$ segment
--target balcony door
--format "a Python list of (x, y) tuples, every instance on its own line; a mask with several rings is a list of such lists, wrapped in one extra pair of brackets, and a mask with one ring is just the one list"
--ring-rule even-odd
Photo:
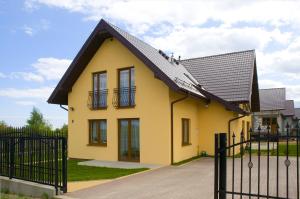
[(119, 152), (119, 161), (126, 161), (139, 162), (140, 158), (140, 146), (139, 141), (140, 143), (139, 128), (139, 119), (119, 119), (119, 128), (118, 132)]
[(94, 109), (101, 108), (105, 108), (107, 105), (107, 73), (105, 72), (99, 72), (97, 73), (93, 73), (93, 107)]
[(135, 88), (135, 87), (134, 68), (132, 67), (129, 68), (119, 69), (119, 97), (118, 101), (119, 103), (119, 107), (127, 107), (134, 106), (135, 102), (135, 93), (133, 92)]

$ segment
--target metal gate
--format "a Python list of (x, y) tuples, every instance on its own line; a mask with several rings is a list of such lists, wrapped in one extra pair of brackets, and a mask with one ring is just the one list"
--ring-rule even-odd
[(63, 135), (58, 132), (46, 131), (48, 132), (42, 132), (26, 128), (10, 128), (0, 129), (0, 176), (25, 180), (42, 184), (54, 186), (57, 193), (59, 189), (64, 192), (67, 192), (67, 139), (66, 135)]
[[(283, 199), (292, 198), (299, 199), (299, 125), (292, 128), (287, 124), (285, 132), (279, 132), (278, 127), (276, 133), (271, 133), (269, 125), (264, 131), (259, 127), (255, 133), (250, 130), (250, 139), (245, 138), (243, 131), (238, 136), (233, 133), (232, 137), (228, 138), (226, 133), (215, 134), (215, 156), (214, 199), (237, 198), (276, 198)], [(227, 145), (227, 138), (232, 141), (230, 146)], [(228, 150), (232, 150), (232, 154), (228, 155)]]

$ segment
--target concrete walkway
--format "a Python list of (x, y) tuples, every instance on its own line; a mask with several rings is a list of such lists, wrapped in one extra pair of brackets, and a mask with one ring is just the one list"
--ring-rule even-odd
[[(122, 199), (126, 198), (135, 199), (194, 199), (194, 198), (209, 199), (213, 198), (214, 174), (214, 158), (200, 158), (200, 159), (181, 166), (170, 166), (144, 172), (92, 187), (69, 193), (65, 196), (76, 198), (91, 199)], [(258, 177), (258, 170), (260, 171), (260, 193), (266, 195), (267, 180), (267, 160), (266, 156), (262, 156), (260, 162), (261, 166), (259, 170), (258, 167), (258, 156), (252, 156), (252, 161), (253, 165), (252, 172), (252, 193), (257, 193)], [(297, 183), (296, 182), (296, 157), (290, 157), (289, 176), (289, 183), (288, 190), (290, 198), (296, 198)], [(279, 157), (279, 196), (283, 197), (286, 196), (286, 174), (285, 157)], [(270, 157), (270, 195), (276, 196), (276, 157)], [(249, 156), (245, 156), (243, 160), (243, 193), (249, 193), (249, 170), (248, 166), (249, 160)], [(241, 165), (241, 158), (235, 158), (235, 184), (234, 182), (235, 191), (240, 191)], [(228, 158), (227, 167), (227, 190), (231, 192), (232, 184), (232, 158)], [(235, 198), (240, 198), (237, 194)], [(231, 198), (230, 194), (227, 198)], [(243, 199), (248, 197), (244, 196)]]
[(68, 182), (68, 192), (72, 192), (87, 188), (95, 186), (101, 184), (106, 183), (112, 181), (110, 180), (91, 180), (89, 181), (82, 181)]
[(110, 161), (92, 160), (88, 160), (90, 161), (79, 162), (78, 165), (92, 166), (99, 167), (119, 168), (129, 169), (142, 168), (156, 169), (162, 167), (161, 165), (145, 164), (143, 164), (135, 162), (130, 162), (114, 161)]
[(95, 199), (108, 199), (112, 198), (117, 199), (125, 199), (123, 198), (138, 199), (142, 198), (145, 199), (183, 199), (181, 198), (188, 199), (199, 198), (208, 199), (213, 198), (213, 179), (214, 175), (213, 162), (213, 158), (203, 158), (181, 166), (169, 166), (123, 178), (89, 188), (69, 193), (66, 196), (74, 198)]

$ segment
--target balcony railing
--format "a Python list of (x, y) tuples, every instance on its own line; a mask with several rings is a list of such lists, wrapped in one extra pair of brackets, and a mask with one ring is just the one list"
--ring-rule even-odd
[(115, 88), (114, 91), (113, 103), (114, 107), (119, 108), (123, 108), (134, 107), (135, 105), (135, 99), (136, 87), (134, 86), (130, 87), (125, 87)]
[(89, 94), (88, 105), (91, 110), (103, 109), (107, 108), (107, 98), (108, 90), (106, 89), (102, 90), (100, 90), (90, 91)]

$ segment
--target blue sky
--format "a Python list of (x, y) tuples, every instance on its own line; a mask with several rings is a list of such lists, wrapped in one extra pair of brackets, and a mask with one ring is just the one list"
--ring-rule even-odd
[(58, 127), (67, 122), (67, 112), (55, 105), (49, 105), (46, 101), (62, 75), (93, 29), (102, 17), (146, 41), (155, 47), (186, 58), (250, 49), (256, 49), (260, 88), (287, 87), (287, 98), (295, 100), (296, 106), (300, 108), (300, 13), (299, 15), (300, 5), (297, 1), (278, 1), (274, 2), (264, 1), (253, 1), (249, 2), (241, 1), (202, 1), (153, 1), (135, 1), (129, 0), (123, 1), (101, 0), (97, 1), (77, 0), (40, 0), (8, 1), (0, 0), (0, 119), (14, 126), (24, 125), (33, 106), (38, 107), (49, 122)]

